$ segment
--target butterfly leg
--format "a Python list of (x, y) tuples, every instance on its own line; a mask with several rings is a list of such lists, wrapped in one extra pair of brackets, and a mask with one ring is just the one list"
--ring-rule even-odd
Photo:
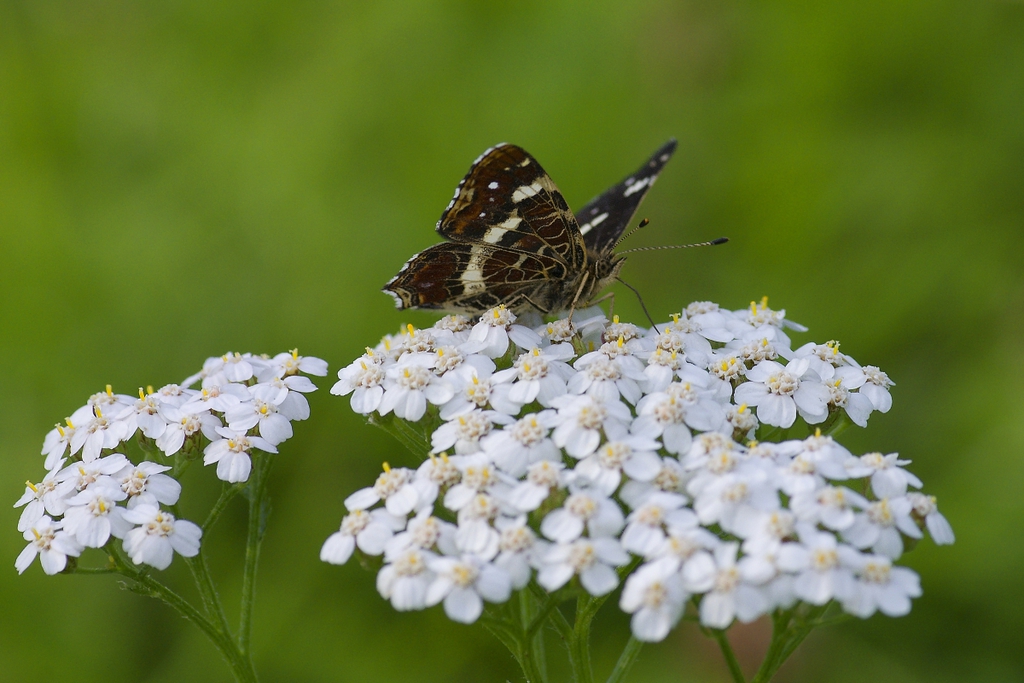
[(538, 311), (542, 315), (548, 315), (551, 313), (551, 309), (547, 309), (533, 301), (529, 296), (523, 295), (518, 300), (528, 304)]
[(569, 310), (568, 321), (571, 325), (573, 315), (577, 304), (590, 276), (590, 273), (585, 271), (581, 279), (580, 284), (572, 301)]

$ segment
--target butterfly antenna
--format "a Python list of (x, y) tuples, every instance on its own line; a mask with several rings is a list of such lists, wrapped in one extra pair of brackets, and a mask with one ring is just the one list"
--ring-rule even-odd
[(724, 245), (730, 238), (720, 238), (717, 240), (712, 240), (709, 242), (697, 242), (691, 245), (670, 245), (663, 247), (638, 247), (635, 249), (628, 249), (625, 251), (617, 252), (617, 254), (631, 254), (640, 251), (657, 251), (661, 249), (689, 249), (692, 247), (713, 247), (716, 245)]
[(636, 295), (645, 314), (656, 332), (660, 334), (660, 330), (658, 329), (656, 324), (649, 312), (645, 304), (639, 291), (634, 287), (617, 276), (616, 280), (631, 290)]
[(626, 233), (617, 240), (613, 246), (613, 248), (618, 246), (622, 242), (636, 232), (649, 224), (649, 219), (645, 218), (640, 221), (639, 224), (627, 233)]
[(619, 254), (631, 254), (640, 251), (657, 251), (660, 249), (688, 249), (692, 247), (713, 247), (716, 245), (724, 245), (730, 238), (720, 238), (717, 240), (712, 240), (708, 242), (697, 242), (691, 245), (670, 245), (663, 247), (638, 247), (635, 249), (627, 249), (626, 251), (616, 252)]

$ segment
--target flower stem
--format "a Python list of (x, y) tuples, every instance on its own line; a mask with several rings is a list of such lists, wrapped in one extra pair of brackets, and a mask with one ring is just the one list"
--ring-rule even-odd
[(606, 683), (619, 683), (626, 675), (633, 665), (644, 643), (631, 635), (613, 670), (609, 676)]
[(735, 683), (747, 683), (737, 658), (728, 639), (726, 630), (722, 629), (709, 629), (711, 635), (718, 643), (726, 662)]
[(248, 491), (249, 495), (249, 513), (246, 552), (243, 573), (242, 595), (238, 639), (239, 648), (251, 665), (251, 642), (252, 618), (255, 596), (256, 573), (261, 545), (265, 530), (266, 518), (269, 514), (269, 504), (265, 497), (267, 478), (272, 461), (271, 454), (260, 453), (255, 459)]
[(204, 633), (227, 661), (238, 683), (257, 683), (257, 678), (250, 659), (241, 652), (230, 635), (208, 619), (180, 595), (150, 575), (148, 569), (139, 568), (125, 558), (111, 555), (117, 567), (116, 571), (135, 583), (134, 591), (147, 596), (160, 599), (167, 604)]
[(529, 658), (536, 670), (533, 679), (528, 674), (528, 680), (543, 683), (547, 682), (546, 651), (544, 641), (543, 625), (547, 622), (552, 610), (557, 608), (557, 602), (550, 598), (538, 608), (537, 601), (533, 595), (526, 591), (519, 591), (520, 618), (523, 635), (524, 656)]
[(206, 612), (209, 617), (215, 619), (219, 626), (220, 631), (230, 637), (230, 627), (211, 576), (209, 570), (204, 553), (201, 548), (199, 553), (191, 558), (185, 558), (192, 573)]
[(569, 653), (574, 675), (575, 683), (593, 683), (593, 676), (590, 651), (590, 629), (592, 620), (596, 610), (591, 609), (591, 598), (586, 595), (582, 595), (577, 598), (576, 614), (572, 632)]

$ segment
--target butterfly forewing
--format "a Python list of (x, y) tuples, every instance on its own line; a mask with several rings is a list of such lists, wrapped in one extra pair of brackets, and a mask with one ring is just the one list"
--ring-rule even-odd
[(585, 262), (585, 246), (574, 216), (552, 180), (533, 157), (519, 146), (504, 144), (490, 149), (476, 161), (457, 189), (454, 198), (437, 223), (437, 232), (452, 241), (482, 244), (554, 258), (567, 264), (571, 270), (580, 270)]
[(594, 199), (576, 213), (576, 217), (587, 248), (591, 251), (601, 255), (611, 253), (622, 234), (629, 225), (643, 198), (675, 151), (677, 143), (673, 138), (659, 148), (641, 167)]

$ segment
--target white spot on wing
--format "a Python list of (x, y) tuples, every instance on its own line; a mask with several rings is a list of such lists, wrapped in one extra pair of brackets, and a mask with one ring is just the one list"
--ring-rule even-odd
[(522, 221), (522, 217), (520, 217), (515, 213), (503, 222), (499, 224), (499, 227), (504, 228), (507, 230), (515, 230)]
[(499, 242), (501, 238), (508, 230), (498, 227), (490, 227), (482, 238), (485, 243), (495, 244)]
[(493, 181), (488, 185), (488, 189), (496, 189), (500, 186), (499, 185), (496, 181)]
[(483, 282), (482, 265), (484, 253), (482, 249), (473, 249), (465, 269), (460, 276), (460, 280), (464, 286), (464, 294), (470, 294), (479, 292), (485, 290), (485, 283)]
[(601, 214), (582, 226), (581, 226), (580, 230), (581, 234), (585, 234), (595, 227), (603, 222), (607, 219), (609, 214), (606, 212)]
[(536, 196), (543, 188), (540, 183), (535, 182), (529, 186), (523, 185), (516, 189), (512, 196), (512, 199), (514, 203), (520, 202), (529, 197)]
[(623, 196), (628, 197), (633, 194), (647, 187), (650, 183), (651, 178), (645, 178), (628, 186)]

